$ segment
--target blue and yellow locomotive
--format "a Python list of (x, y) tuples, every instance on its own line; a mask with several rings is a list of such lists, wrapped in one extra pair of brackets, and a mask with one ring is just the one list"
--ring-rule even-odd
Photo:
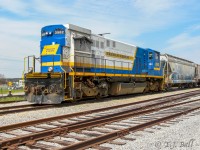
[(40, 60), (41, 66), (40, 72), (35, 72), (35, 57), (27, 57), (28, 59), (33, 58), (33, 66), (28, 66), (28, 72), (24, 74), (25, 84), (25, 91), (26, 99), (30, 102), (40, 104), (57, 104), (67, 100), (73, 101), (85, 98), (92, 97), (100, 98), (112, 95), (120, 95), (162, 90), (164, 82), (163, 70), (160, 63), (160, 52), (150, 49), (146, 49), (133, 45), (110, 39), (104, 37), (93, 33), (88, 29), (69, 24), (65, 25), (51, 25), (42, 28), (41, 32), (40, 55), (41, 53)]

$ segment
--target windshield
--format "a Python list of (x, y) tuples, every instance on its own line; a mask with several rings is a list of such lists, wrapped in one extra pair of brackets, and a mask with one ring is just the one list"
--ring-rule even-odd
[(43, 30), (41, 32), (41, 37), (48, 36), (57, 35), (61, 34), (65, 34), (65, 30), (61, 28), (57, 28), (53, 31), (49, 31)]

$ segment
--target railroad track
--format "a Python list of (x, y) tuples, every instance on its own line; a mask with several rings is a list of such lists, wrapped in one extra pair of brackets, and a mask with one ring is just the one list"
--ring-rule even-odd
[[(25, 101), (27, 100), (23, 99), (15, 101), (10, 101), (4, 102), (6, 101), (1, 101), (1, 99), (7, 98), (10, 96), (0, 96), (0, 104), (16, 103), (19, 102)], [(173, 89), (166, 91), (162, 91), (163, 93), (172, 92), (184, 90), (187, 90), (185, 89), (181, 89), (175, 88), (177, 89)], [(26, 95), (14, 95), (11, 97), (23, 97)], [(156, 94), (161, 94), (159, 93), (145, 93), (145, 95), (149, 94), (147, 95)], [(139, 93), (137, 94), (133, 94), (137, 96), (144, 95), (144, 94)], [(131, 97), (134, 95), (132, 94), (128, 95), (129, 96), (125, 95), (128, 97), (130, 96)], [(84, 99), (80, 101), (86, 101)], [(123, 95), (120, 97), (125, 97)]]
[[(149, 102), (153, 102), (162, 100), (164, 99), (169, 100), (174, 100), (178, 98), (187, 98), (196, 95), (200, 94), (200, 91), (194, 91), (190, 92), (186, 92), (183, 96), (183, 93), (172, 95), (156, 98), (150, 99), (145, 101), (141, 101), (124, 104), (115, 106), (98, 109), (81, 112), (70, 114), (53, 117), (51, 117), (43, 119), (36, 120), (23, 123), (16, 124), (12, 125), (9, 125), (5, 127), (0, 127), (0, 133), (2, 130), (6, 130), (13, 129), (19, 127), (25, 127), (23, 126), (33, 125), (38, 123), (42, 123), (45, 122), (58, 120), (62, 119), (67, 118), (78, 116), (80, 116), (84, 114), (86, 115), (92, 113), (96, 113), (109, 110), (116, 109), (123, 107), (129, 106), (133, 106), (137, 104), (145, 104)], [(25, 108), (23, 107), (35, 106), (31, 104), (29, 105), (23, 105), (15, 106), (15, 108), (22, 108), (29, 110), (29, 108)], [(10, 108), (11, 109), (14, 107), (12, 106), (8, 106), (10, 107), (3, 107), (0, 110), (5, 110)], [(44, 106), (42, 105), (34, 105), (36, 106)], [(22, 111), (24, 110), (22, 109), (23, 110), (20, 109), (19, 112)], [(37, 107), (36, 108), (33, 110), (37, 110)], [(11, 110), (11, 113), (13, 111), (15, 110)], [(7, 114), (6, 112), (3, 114)], [(40, 108), (43, 109), (43, 108), (44, 107)], [(9, 109), (8, 112), (10, 112)], [(49, 104), (48, 106), (50, 106)], [(53, 105), (52, 106), (53, 108)]]
[(0, 107), (0, 115), (2, 115), (16, 113), (28, 111), (43, 109), (46, 109), (51, 108), (56, 106), (54, 105), (40, 105), (32, 104), (28, 104), (26, 105), (20, 105), (14, 106)]
[[(120, 95), (116, 97), (124, 98), (129, 98), (137, 96), (150, 95), (154, 94), (152, 95), (161, 94), (159, 93), (135, 93), (137, 94), (124, 95)], [(1, 104), (15, 103), (19, 102), (26, 101), (25, 99), (16, 101), (9, 101), (5, 102), (3, 101), (2, 103), (1, 99), (6, 98), (4, 97), (9, 97), (7, 96), (0, 96), (0, 105)], [(186, 90), (188, 89), (184, 89), (174, 88), (176, 89), (171, 89), (167, 91), (162, 91), (163, 93), (167, 93), (171, 92), (180, 91)], [(92, 98), (90, 99), (83, 99), (78, 101), (78, 103), (81, 103), (88, 102), (88, 100), (96, 102), (96, 99)], [(107, 99), (114, 98), (115, 98), (115, 96), (111, 96), (113, 97), (109, 97), (102, 99), (98, 99), (98, 101), (104, 101), (104, 99), (109, 100)], [(13, 95), (15, 96), (11, 96), (14, 97), (23, 97), (26, 95)]]
[(6, 96), (1, 96), (0, 94), (0, 98), (4, 98), (13, 97), (24, 97), (26, 95), (20, 95), (16, 94), (18, 95)]
[(0, 104), (4, 104), (15, 103), (26, 101), (26, 100), (23, 99), (15, 101), (6, 101), (6, 102), (4, 101), (2, 102), (0, 97)]
[[(62, 104), (52, 105), (48, 104), (46, 105), (32, 104), (20, 105), (14, 106), (0, 107), (0, 115), (5, 115), (10, 114), (23, 112), (30, 111), (34, 111), (42, 109), (47, 109), (55, 107), (63, 107), (67, 106), (74, 105), (73, 103), (64, 103)], [(117, 99), (122, 98), (130, 98), (134, 95), (121, 95), (123, 96), (118, 96)], [(88, 101), (84, 100), (76, 104), (81, 104), (90, 102), (95, 101), (95, 102), (97, 101), (92, 99)], [(164, 96), (167, 98), (168, 97), (178, 96), (183, 94), (181, 93), (179, 94), (172, 95), (168, 96)], [(102, 99), (104, 100), (97, 100), (100, 101), (104, 101), (112, 99), (110, 97), (107, 98)], [(193, 91), (192, 92), (188, 92), (184, 93), (187, 94), (187, 93), (192, 95), (192, 93), (195, 93), (199, 91)], [(153, 100), (159, 99), (161, 98), (156, 98), (154, 99), (150, 99)], [(113, 100), (114, 99), (117, 97), (112, 97)], [(140, 102), (138, 103), (142, 103), (144, 102)], [(134, 102), (133, 104), (135, 104)]]
[[(24, 147), (44, 149), (84, 149), (92, 147), (108, 141), (111, 141), (117, 138), (123, 138), (127, 140), (132, 140), (125, 137), (124, 136), (131, 132), (141, 130), (159, 123), (163, 122), (190, 112), (199, 109), (200, 100), (198, 97), (195, 99), (190, 97), (192, 96), (199, 95), (199, 91), (192, 92), (179, 95), (171, 96), (160, 98), (148, 100), (146, 101), (122, 105), (94, 110), (60, 116), (32, 121), (1, 127), (0, 128), (0, 146), (3, 148), (15, 149), (18, 148), (23, 149)], [(75, 140), (74, 141), (66, 140), (70, 138)], [(98, 146), (98, 148), (102, 148), (102, 146)]]

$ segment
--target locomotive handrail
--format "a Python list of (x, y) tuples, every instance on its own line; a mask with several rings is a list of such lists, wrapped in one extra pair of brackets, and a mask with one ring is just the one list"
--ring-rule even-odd
[[(65, 70), (61, 65), (61, 63), (59, 63), (59, 65), (62, 70), (65, 74), (65, 83), (64, 88), (65, 90), (67, 86), (66, 85), (66, 81), (67, 75)], [(62, 62), (61, 59), (61, 54), (56, 54), (54, 55), (53, 56), (53, 57), (56, 56), (60, 56), (60, 62)], [(54, 66), (54, 61), (53, 63), (53, 68)], [(53, 59), (53, 60), (54, 60), (55, 59)]]
[(28, 71), (30, 67), (29, 66), (29, 58), (32, 57), (33, 59), (33, 63), (32, 61), (33, 65), (32, 63), (33, 67), (31, 67), (33, 72), (35, 72), (35, 55), (30, 55), (32, 56), (28, 56), (24, 57), (24, 66), (23, 75), (25, 73), (26, 69), (26, 59), (28, 59)]
[(24, 57), (24, 68), (22, 78), (22, 80), (24, 80), (24, 76), (26, 68), (26, 58), (27, 58), (29, 57)]
[[(94, 72), (96, 76), (97, 70), (98, 67), (102, 73), (103, 72), (107, 73), (106, 70), (106, 69), (110, 69), (108, 68), (112, 67), (113, 70), (112, 73), (117, 74), (117, 72), (115, 70), (119, 69), (118, 68), (122, 69), (126, 68), (128, 74), (131, 74), (131, 63), (132, 65), (135, 63), (123, 61), (112, 60), (99, 58), (95, 58), (87, 56), (75, 56), (75, 61), (74, 70), (76, 73), (77, 69), (77, 68), (81, 69), (81, 72), (85, 73), (86, 71), (86, 69), (84, 68), (90, 67), (88, 68), (92, 67), (95, 71)], [(106, 66), (106, 65), (110, 63), (108, 62), (112, 62), (111, 66)], [(84, 61), (87, 60), (87, 59), (84, 58), (88, 58), (88, 61), (89, 62)], [(98, 59), (99, 61), (97, 64)], [(138, 63), (137, 65), (139, 65)]]

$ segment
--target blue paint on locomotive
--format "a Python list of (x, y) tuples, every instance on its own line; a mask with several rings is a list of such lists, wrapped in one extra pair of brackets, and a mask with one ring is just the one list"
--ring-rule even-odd
[(136, 74), (144, 74), (154, 76), (163, 76), (163, 69), (161, 68), (160, 61), (160, 52), (158, 52), (154, 50), (150, 49), (146, 49), (139, 47), (138, 46), (137, 50), (135, 62), (133, 68), (133, 73)]
[[(136, 63), (134, 67), (136, 68), (135, 71), (136, 69), (136, 74), (145, 74), (155, 76), (162, 76), (163, 74), (163, 69), (161, 68), (160, 61), (160, 53), (154, 50), (150, 49), (145, 49), (138, 47), (138, 50), (136, 56), (136, 60), (135, 64)], [(137, 71), (138, 70), (140, 71)]]
[(43, 63), (46, 62), (60, 62), (60, 56), (58, 55), (46, 55), (42, 56), (41, 60)]
[[(53, 68), (54, 72), (63, 72), (60, 66), (54, 66)], [(47, 73), (48, 71), (49, 66), (42, 66), (42, 69), (43, 73)], [(52, 66), (51, 65), (51, 67), (52, 67)]]
[[(42, 54), (42, 52), (44, 48), (44, 46), (49, 45), (55, 44), (59, 44), (58, 51), (57, 49), (56, 55), (42, 55), (41, 56), (41, 63), (55, 62), (53, 63), (59, 62), (61, 61), (62, 53), (62, 47), (66, 45), (66, 37), (65, 35), (66, 29), (67, 28), (62, 25), (49, 25), (51, 26), (46, 26), (41, 29), (41, 36), (40, 49), (40, 53)], [(41, 66), (41, 72), (44, 73), (48, 72), (48, 68), (51, 67), (52, 67), (54, 68), (54, 72), (62, 72), (60, 65), (56, 65), (52, 64), (54, 65), (49, 65)]]
[(132, 73), (133, 74), (148, 74), (147, 66), (146, 62), (147, 64), (147, 51), (144, 49), (139, 47), (137, 48), (137, 52), (136, 54), (133, 68)]

